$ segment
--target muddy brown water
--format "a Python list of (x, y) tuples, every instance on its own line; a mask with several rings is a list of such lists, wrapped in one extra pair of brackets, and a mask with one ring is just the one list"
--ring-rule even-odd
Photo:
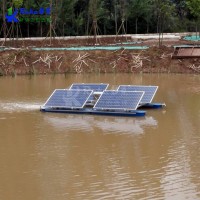
[[(60, 75), (36, 76), (0, 77), (0, 200), (102, 200), (141, 200), (151, 199), (160, 200), (164, 199), (177, 200), (189, 199), (194, 200), (200, 199), (200, 75), (147, 74), (143, 75), (129, 74), (95, 74), (71, 75)], [(55, 88), (66, 88), (74, 82), (104, 82), (110, 84), (110, 89), (114, 89), (120, 84), (133, 84), (156, 85), (160, 86), (153, 102), (165, 102), (168, 107), (158, 110), (148, 110), (145, 117), (135, 118), (63, 114), (41, 113), (39, 108)]]

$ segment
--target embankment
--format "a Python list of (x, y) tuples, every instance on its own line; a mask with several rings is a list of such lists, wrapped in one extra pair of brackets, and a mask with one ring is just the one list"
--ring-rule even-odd
[[(200, 67), (200, 59), (195, 58), (183, 59), (171, 59), (174, 49), (172, 46), (173, 40), (167, 43), (163, 46), (159, 48), (153, 41), (147, 41), (140, 44), (144, 46), (148, 45), (149, 49), (137, 50), (130, 50), (122, 48), (114, 51), (110, 50), (75, 51), (56, 50), (46, 51), (37, 51), (27, 47), (6, 49), (0, 52), (0, 75), (10, 75), (14, 76), (19, 75), (25, 75), (57, 73), (115, 73), (119, 72), (130, 73), (200, 73), (199, 69), (193, 66)], [(36, 45), (37, 47), (42, 45)]]

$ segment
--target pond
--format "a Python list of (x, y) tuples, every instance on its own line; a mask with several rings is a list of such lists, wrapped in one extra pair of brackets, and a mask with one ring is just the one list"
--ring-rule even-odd
[[(15, 200), (84, 200), (112, 199), (116, 200), (169, 199), (190, 199), (195, 200), (200, 199), (200, 108), (200, 75), (152, 74), (70, 74), (68, 75), (55, 75), (4, 77), (0, 78), (0, 182), (0, 199)], [(164, 109), (148, 110), (145, 117), (121, 117), (44, 113), (39, 111), (40, 107), (47, 99), (55, 88), (67, 88), (74, 82), (100, 83), (110, 83), (109, 89), (114, 89), (121, 84), (156, 85), (160, 86), (153, 102), (167, 103)]]

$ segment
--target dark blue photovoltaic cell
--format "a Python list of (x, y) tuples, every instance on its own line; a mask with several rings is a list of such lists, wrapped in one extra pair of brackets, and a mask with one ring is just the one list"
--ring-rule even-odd
[(76, 84), (72, 84), (70, 88), (71, 89), (80, 89), (85, 90), (83, 89), (89, 90), (93, 90), (95, 92), (102, 92), (107, 89), (108, 85), (109, 84), (102, 84), (104, 83), (97, 84), (93, 83), (89, 84), (91, 83), (84, 84), (86, 83), (74, 83)]
[(143, 98), (142, 98), (140, 103), (142, 104), (143, 103), (151, 103), (153, 99), (158, 88), (158, 86), (144, 86), (138, 85), (140, 86), (134, 85), (120, 85), (118, 89), (118, 91), (143, 91), (145, 92)]
[(50, 107), (75, 108), (82, 108), (85, 104), (88, 99), (92, 93), (92, 91), (86, 90), (72, 90), (58, 89), (56, 90), (55, 90), (44, 105), (46, 107)]
[(114, 110), (121, 109), (132, 110), (136, 110), (141, 99), (144, 93), (145, 92), (133, 92), (121, 91), (117, 91), (105, 90), (102, 94), (97, 102), (94, 107), (96, 109), (105, 109)]

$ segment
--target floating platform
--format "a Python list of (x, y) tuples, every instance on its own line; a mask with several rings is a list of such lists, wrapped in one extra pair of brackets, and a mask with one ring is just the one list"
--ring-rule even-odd
[(148, 104), (143, 104), (139, 105), (139, 108), (144, 109), (144, 108), (149, 109), (159, 109), (164, 107), (167, 105), (164, 103), (146, 103)]
[(40, 110), (44, 112), (64, 113), (71, 114), (81, 114), (98, 115), (116, 116), (131, 117), (141, 117), (145, 116), (146, 112), (146, 111), (139, 110), (131, 111), (108, 111), (104, 110), (104, 111), (99, 110), (95, 110), (91, 108), (87, 108), (78, 110), (68, 109), (61, 109), (49, 108), (41, 107), (41, 109)]
[(98, 115), (117, 116), (134, 117), (138, 117), (145, 116), (146, 111), (140, 109), (147, 108), (151, 108), (156, 109), (161, 108), (165, 106), (165, 104), (159, 103), (153, 103), (152, 101), (159, 86), (127, 85), (120, 85), (117, 90), (107, 90), (109, 84), (102, 83), (98, 84), (86, 83), (75, 83), (70, 86), (69, 89), (57, 89), (53, 92), (44, 105), (39, 109), (43, 112), (65, 113), (72, 114), (83, 114)]

